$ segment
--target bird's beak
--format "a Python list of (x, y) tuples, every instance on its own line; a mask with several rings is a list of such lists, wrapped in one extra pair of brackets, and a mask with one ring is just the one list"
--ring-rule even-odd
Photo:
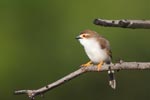
[(80, 36), (80, 35), (75, 38), (77, 39), (82, 39)]

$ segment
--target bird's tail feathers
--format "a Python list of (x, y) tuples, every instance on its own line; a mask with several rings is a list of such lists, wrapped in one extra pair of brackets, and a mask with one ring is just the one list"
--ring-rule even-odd
[(111, 70), (110, 66), (108, 71), (109, 81), (109, 85), (110, 85), (112, 89), (116, 89), (116, 81), (114, 73), (114, 70)]

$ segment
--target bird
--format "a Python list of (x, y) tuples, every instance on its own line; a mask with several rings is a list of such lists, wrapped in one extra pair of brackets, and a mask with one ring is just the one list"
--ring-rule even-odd
[[(97, 65), (97, 70), (100, 71), (101, 67), (104, 63), (106, 64), (110, 64), (110, 62), (111, 64), (112, 54), (109, 41), (101, 35), (95, 31), (88, 29), (85, 30), (80, 32), (80, 33), (76, 38), (84, 48), (85, 52), (90, 60), (90, 61), (86, 63), (81, 65), (83, 67), (87, 67), (91, 65), (92, 64)], [(108, 69), (109, 80), (109, 84), (114, 90), (116, 87), (116, 82), (114, 74), (114, 71), (110, 69), (112, 68), (110, 66)]]

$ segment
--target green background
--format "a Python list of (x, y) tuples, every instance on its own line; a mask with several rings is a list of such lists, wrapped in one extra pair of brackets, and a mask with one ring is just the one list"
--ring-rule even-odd
[[(75, 38), (83, 29), (91, 29), (100, 33), (110, 41), (113, 54), (114, 62), (120, 58), (126, 61), (135, 61), (148, 62), (150, 58), (149, 52), (150, 50), (150, 30), (146, 29), (129, 29), (101, 27), (93, 24), (93, 20), (96, 18), (111, 19), (150, 19), (150, 0), (1, 0), (0, 3), (0, 70), (0, 100), (28, 100), (27, 96), (23, 95), (18, 95), (20, 96), (13, 95), (14, 90), (21, 89), (36, 89), (55, 81), (60, 78), (79, 68), (79, 65), (88, 61), (88, 59), (82, 47)], [(44, 97), (44, 100), (92, 100), (133, 100), (150, 99), (150, 72), (145, 70), (146, 71), (121, 71), (116, 73), (117, 83), (117, 88), (114, 92), (108, 85), (107, 73), (88, 73), (80, 76), (65, 84), (46, 93)], [(43, 99), (37, 96), (38, 100), (42, 100)]]

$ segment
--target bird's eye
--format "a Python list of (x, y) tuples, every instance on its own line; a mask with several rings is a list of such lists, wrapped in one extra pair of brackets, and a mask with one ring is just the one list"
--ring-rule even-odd
[(83, 35), (83, 37), (86, 37), (86, 35)]

